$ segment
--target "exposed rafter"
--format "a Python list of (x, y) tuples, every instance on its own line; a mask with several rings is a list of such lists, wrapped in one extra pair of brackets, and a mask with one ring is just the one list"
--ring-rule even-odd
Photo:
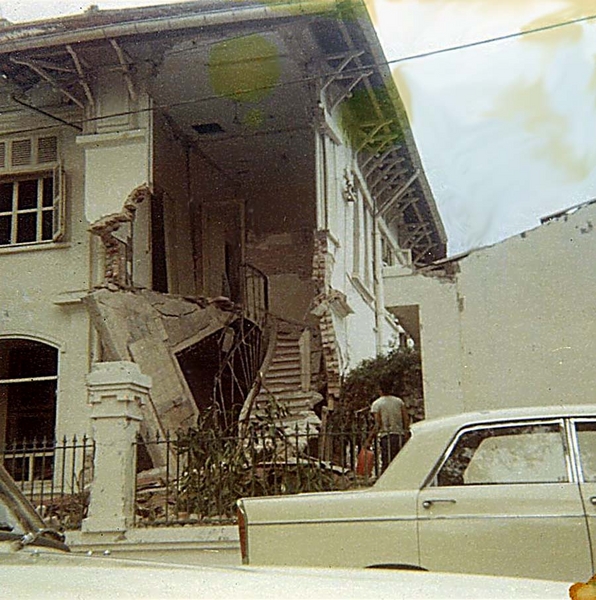
[(376, 170), (370, 172), (367, 177), (368, 184), (371, 189), (375, 188), (380, 183), (388, 180), (388, 178), (398, 172), (408, 171), (406, 170), (403, 164), (406, 160), (402, 157), (396, 156), (389, 156), (383, 163), (379, 163)]
[[(396, 147), (391, 146), (389, 149), (382, 151), (378, 151), (374, 154), (372, 154), (360, 163), (360, 167), (365, 177), (369, 177), (376, 169), (383, 165), (392, 153), (396, 152)], [(405, 160), (401, 157), (397, 157), (402, 161)]]
[(85, 75), (81, 61), (77, 54), (70, 44), (66, 44), (66, 48), (72, 59), (75, 66), (78, 77), (78, 81), (84, 91), (89, 107), (93, 110), (95, 103), (90, 87), (85, 77)]
[(377, 211), (377, 215), (384, 216), (390, 209), (396, 205), (399, 201), (406, 193), (412, 184), (417, 180), (420, 175), (420, 171), (418, 169), (408, 180), (390, 199), (385, 202), (379, 207)]
[[(441, 236), (442, 224), (435, 221), (432, 215), (434, 205), (424, 178), (420, 176), (420, 167), (412, 156), (407, 136), (397, 116), (388, 106), (393, 105), (393, 100), (388, 97), (389, 103), (385, 104), (386, 97), (377, 95), (378, 89), (385, 89), (385, 78), (391, 76), (389, 71), (379, 67), (360, 83), (359, 87), (370, 100), (370, 125), (361, 129), (357, 160), (378, 210), (383, 211), (381, 216), (391, 222), (398, 220), (397, 226), (400, 243), (404, 239), (410, 240), (409, 247), (414, 249), (415, 263), (422, 264), (428, 262), (429, 254), (420, 254), (421, 246), (432, 248), (437, 256), (445, 254), (444, 242)], [(341, 22), (340, 27), (347, 48), (360, 47), (352, 38), (351, 29), (348, 22)], [(366, 54), (354, 55), (353, 62), (359, 69), (366, 69), (375, 59)], [(408, 221), (420, 226), (415, 237), (406, 227), (405, 211)], [(423, 240), (424, 244), (419, 243), (418, 237)]]
[(136, 101), (137, 96), (132, 79), (131, 74), (130, 65), (126, 58), (122, 49), (118, 43), (116, 39), (110, 39), (110, 43), (116, 54), (118, 58), (123, 76), (126, 82), (129, 96), (132, 101)]
[(15, 64), (28, 67), (40, 77), (47, 82), (56, 90), (62, 94), (78, 106), (84, 109), (84, 103), (73, 94), (63, 85), (56, 80), (56, 78), (49, 74), (44, 67), (43, 67), (36, 61), (31, 59), (17, 58), (15, 56), (11, 56), (10, 60)]
[(382, 204), (382, 198), (383, 194), (397, 185), (401, 184), (404, 175), (408, 174), (408, 170), (391, 167), (388, 169), (381, 172), (380, 177), (377, 178), (375, 182), (369, 185), (372, 193), (377, 199), (379, 204)]
[[(352, 92), (357, 85), (375, 72), (371, 69), (364, 70), (358, 68), (350, 67), (350, 63), (355, 62), (363, 53), (361, 50), (339, 55), (327, 56), (326, 60), (332, 69), (332, 71), (327, 77), (321, 89), (321, 94), (329, 112), (333, 112), (336, 107), (347, 98), (351, 96)], [(333, 99), (327, 97), (333, 83), (337, 84)]]
[(418, 203), (422, 200), (417, 196), (408, 196), (409, 189), (407, 190), (405, 196), (405, 201), (400, 201), (397, 206), (398, 210), (391, 216), (389, 220), (390, 222), (394, 220), (399, 217), (402, 217), (404, 212)]
[(356, 150), (359, 154), (364, 148), (371, 148), (373, 153), (377, 153), (380, 149), (388, 144), (392, 144), (399, 136), (399, 132), (395, 131), (391, 131), (388, 127), (392, 122), (387, 120), (382, 122), (373, 124), (367, 124), (360, 127), (360, 130), (364, 137), (362, 141)]

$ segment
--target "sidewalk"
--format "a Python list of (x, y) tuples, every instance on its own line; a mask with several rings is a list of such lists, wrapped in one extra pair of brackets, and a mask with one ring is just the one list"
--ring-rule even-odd
[(106, 553), (121, 558), (130, 558), (162, 562), (211, 566), (234, 565), (241, 564), (237, 526), (196, 526), (189, 526), (141, 528), (130, 529), (124, 532), (102, 533), (86, 533), (79, 531), (66, 531), (66, 541), (74, 553)]

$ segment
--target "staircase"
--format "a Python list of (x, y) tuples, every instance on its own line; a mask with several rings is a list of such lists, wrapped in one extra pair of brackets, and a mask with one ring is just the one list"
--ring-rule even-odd
[[(295, 431), (296, 426), (301, 433), (307, 428), (314, 433), (320, 424), (320, 420), (312, 409), (322, 398), (319, 394), (311, 389), (311, 362), (310, 331), (306, 326), (276, 318), (275, 331), (270, 343), (273, 344), (270, 363), (264, 374), (261, 390), (256, 398), (253, 410), (253, 417), (264, 416), (273, 409), (273, 414), (277, 416), (276, 420), (287, 430)], [(275, 406), (280, 407), (280, 411), (275, 411)]]

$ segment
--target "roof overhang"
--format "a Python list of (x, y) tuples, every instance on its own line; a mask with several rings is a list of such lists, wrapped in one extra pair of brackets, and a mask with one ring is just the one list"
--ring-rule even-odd
[[(354, 74), (334, 82), (340, 93), (339, 98), (349, 109), (353, 98), (366, 98), (355, 111), (361, 111), (357, 136), (358, 162), (377, 206), (387, 222), (395, 221), (401, 247), (411, 249), (414, 264), (420, 267), (446, 255), (446, 237), (444, 228), (423, 170), (403, 106), (374, 28), (363, 0), (294, 0), (283, 2), (271, 0), (203, 0), (150, 7), (115, 10), (91, 9), (80, 15), (58, 19), (6, 26), (0, 29), (0, 72), (5, 65), (9, 78), (19, 83), (19, 78), (42, 77), (59, 90), (59, 72), (54, 81), (51, 72), (44, 71), (43, 60), (32, 61), (31, 57), (44, 51), (50, 53), (62, 48), (62, 55), (72, 60), (71, 72), (78, 94), (71, 94), (71, 88), (64, 86), (61, 92), (82, 108), (93, 100), (84, 77), (84, 62), (78, 54), (79, 50), (99, 44), (109, 44), (118, 56), (125, 76), (128, 68), (121, 46), (141, 40), (177, 39), (189, 32), (206, 33), (234, 27), (277, 27), (283, 23), (298, 23), (305, 18), (320, 23), (320, 37), (332, 34), (348, 54), (352, 53), (351, 62), (345, 72)], [(330, 56), (320, 61), (321, 77), (333, 77), (339, 61)]]

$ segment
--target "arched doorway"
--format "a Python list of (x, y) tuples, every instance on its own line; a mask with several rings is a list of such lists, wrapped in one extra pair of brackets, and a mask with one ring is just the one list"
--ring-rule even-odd
[(58, 374), (58, 352), (56, 348), (40, 342), (21, 338), (0, 339), (0, 444), (4, 463), (15, 479), (22, 481), (30, 481), (51, 476), (52, 462), (44, 451), (42, 461), (38, 449), (53, 446), (55, 435), (56, 405)]

